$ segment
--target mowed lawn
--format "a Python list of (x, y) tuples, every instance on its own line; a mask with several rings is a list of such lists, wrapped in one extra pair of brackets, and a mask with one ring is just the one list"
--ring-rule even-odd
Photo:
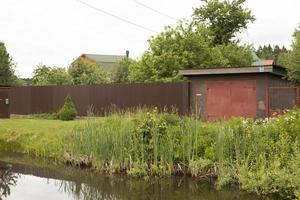
[(38, 119), (30, 119), (14, 118), (12, 119), (0, 119), (0, 134), (2, 134), (8, 132), (14, 131), (18, 132), (22, 134), (27, 133), (52, 134), (65, 134), (69, 132), (74, 126), (82, 121), (83, 120), (65, 121), (56, 120)]
[(33, 154), (40, 156), (60, 156), (63, 154), (61, 146), (64, 143), (63, 138), (68, 134), (72, 134), (72, 129), (87, 121), (83, 119), (71, 121), (50, 120), (46, 119), (34, 119), (14, 118), (12, 119), (0, 119), (0, 150), (4, 151), (8, 151)]

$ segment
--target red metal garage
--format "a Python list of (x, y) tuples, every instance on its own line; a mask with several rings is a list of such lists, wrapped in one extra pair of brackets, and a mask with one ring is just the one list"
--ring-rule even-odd
[(229, 68), (211, 68), (193, 69), (181, 70), (180, 74), (188, 78), (190, 82), (190, 106), (191, 112), (200, 118), (207, 120), (223, 119), (233, 117), (240, 117), (263, 118), (267, 117), (275, 111), (280, 114), (280, 111), (293, 108), (299, 104), (297, 99), (299, 88), (299, 86), (293, 84), (286, 79), (287, 73), (286, 69), (280, 66), (274, 65), (262, 65), (258, 66), (241, 67)]
[(214, 120), (220, 118), (227, 118), (240, 116), (245, 117), (249, 117), (256, 118), (256, 82), (251, 80), (247, 81), (226, 81), (208, 82), (206, 83), (207, 91), (206, 99), (207, 115), (207, 120)]

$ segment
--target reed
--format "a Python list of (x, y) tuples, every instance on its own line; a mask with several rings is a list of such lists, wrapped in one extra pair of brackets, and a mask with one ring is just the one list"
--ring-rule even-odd
[(60, 159), (64, 157), (67, 163), (83, 166), (88, 163), (97, 170), (107, 173), (124, 173), (134, 177), (151, 176), (164, 176), (173, 174), (191, 175), (201, 178), (217, 178), (217, 185), (221, 187), (234, 184), (240, 186), (242, 189), (260, 194), (275, 194), (285, 198), (300, 198), (300, 173), (299, 169), (300, 159), (300, 110), (293, 110), (278, 118), (261, 120), (243, 119), (236, 118), (225, 121), (211, 122), (203, 122), (191, 117), (158, 111), (157, 109), (148, 110), (138, 109), (134, 111), (118, 112), (112, 112), (107, 116), (102, 118), (94, 116), (72, 122), (61, 122), (57, 120), (15, 119), (11, 121), (1, 121), (0, 134), (0, 150), (19, 152)]
[(112, 114), (104, 118), (91, 118), (82, 126), (77, 126), (70, 135), (65, 136), (62, 149), (64, 149), (72, 155), (71, 157), (77, 158), (83, 155), (87, 155), (96, 169), (111, 173), (120, 171), (134, 175), (134, 170), (139, 174), (158, 175), (156, 176), (175, 174), (191, 174), (190, 163), (202, 159), (206, 159), (214, 163), (218, 161), (217, 154), (217, 146), (221, 146), (218, 139), (223, 133), (217, 132), (223, 127), (225, 122), (214, 123), (202, 122), (190, 117), (181, 117), (175, 114), (160, 113), (155, 109), (151, 111), (138, 110), (134, 112), (128, 112), (121, 114)]

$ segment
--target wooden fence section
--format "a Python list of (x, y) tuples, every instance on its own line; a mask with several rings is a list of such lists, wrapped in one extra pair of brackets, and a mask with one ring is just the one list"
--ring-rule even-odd
[(93, 106), (96, 113), (103, 115), (106, 110), (113, 105), (120, 109), (128, 109), (138, 107), (156, 107), (160, 108), (169, 107), (167, 108), (176, 107), (181, 115), (189, 112), (189, 82), (184, 82), (182, 83), (152, 83), (146, 84), (142, 83), (128, 84), (106, 84), (86, 86), (37, 86), (17, 87), (11, 88), (10, 95), (10, 113), (23, 115), (35, 113), (48, 113), (57, 112), (59, 108), (63, 105), (64, 99), (67, 95), (70, 95), (77, 108), (79, 115), (84, 116), (91, 105)]

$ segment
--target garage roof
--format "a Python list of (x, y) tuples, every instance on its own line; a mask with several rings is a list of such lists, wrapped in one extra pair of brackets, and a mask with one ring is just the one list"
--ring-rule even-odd
[(227, 74), (239, 74), (258, 73), (269, 73), (282, 76), (286, 76), (287, 72), (285, 68), (280, 66), (274, 65), (262, 65), (258, 66), (240, 67), (215, 68), (209, 68), (193, 69), (179, 70), (179, 75), (187, 76), (202, 75), (208, 75)]

